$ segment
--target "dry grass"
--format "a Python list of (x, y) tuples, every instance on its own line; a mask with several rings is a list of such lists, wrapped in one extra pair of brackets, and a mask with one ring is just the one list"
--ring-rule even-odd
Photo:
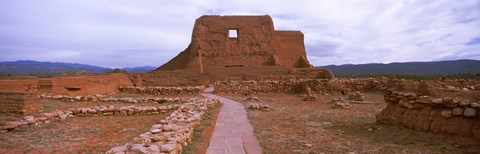
[[(263, 149), (264, 153), (346, 153), (350, 152), (361, 153), (459, 153), (476, 151), (480, 153), (480, 141), (467, 137), (458, 137), (441, 134), (434, 134), (427, 132), (419, 132), (395, 126), (376, 125), (375, 120), (375, 116), (387, 105), (383, 103), (383, 93), (370, 93), (366, 93), (366, 100), (369, 102), (378, 102), (378, 104), (352, 104), (349, 109), (332, 109), (330, 99), (346, 96), (337, 95), (321, 96), (320, 100), (311, 102), (303, 101), (299, 95), (279, 94), (259, 94), (260, 101), (255, 103), (270, 105), (271, 111), (248, 110), (248, 114), (250, 121), (253, 125), (255, 134), (259, 140)], [(247, 97), (238, 95), (223, 95), (247, 106), (250, 102), (245, 101)], [(375, 129), (380, 128), (377, 130), (369, 131), (369, 128)]]

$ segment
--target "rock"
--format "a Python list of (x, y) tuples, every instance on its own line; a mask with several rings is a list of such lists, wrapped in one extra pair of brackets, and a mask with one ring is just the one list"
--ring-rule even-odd
[(306, 125), (314, 127), (318, 127), (327, 128), (333, 125), (331, 122), (307, 122)]
[(480, 108), (480, 103), (472, 102), (471, 101), (471, 105), (470, 103), (471, 107), (476, 108)]
[(16, 128), (22, 125), (19, 123), (14, 122), (10, 122), (5, 125), (1, 126), (0, 125), (0, 129), (3, 130), (11, 130)]
[(459, 103), (460, 106), (469, 106), (470, 105), (470, 101), (466, 100), (460, 100)]
[(153, 129), (149, 131), (153, 134), (156, 134), (162, 132), (162, 130), (160, 129)]
[(165, 125), (161, 128), (166, 131), (171, 131), (172, 130), (172, 126), (170, 125)]
[(168, 124), (168, 121), (166, 120), (160, 120), (159, 123), (163, 125)]
[(464, 112), (464, 116), (468, 117), (472, 117), (476, 115), (476, 110), (473, 108), (465, 108)]
[(442, 116), (446, 118), (448, 118), (452, 116), (452, 111), (450, 110), (443, 110), (445, 111), (441, 111), (440, 115), (441, 113), (441, 117)]
[(416, 118), (419, 111), (420, 110), (414, 110), (410, 109), (405, 111), (403, 116), (402, 119), (402, 124), (407, 127), (410, 128), (414, 128), (415, 126), (415, 124), (418, 119)]
[(171, 152), (176, 149), (176, 144), (165, 144), (160, 147), (161, 152)]
[(155, 145), (150, 145), (148, 148), (149, 151), (153, 153), (160, 153), (161, 151), (159, 146)]
[(32, 124), (36, 122), (35, 117), (33, 116), (27, 116), (23, 118), (25, 119), (23, 120), (25, 120), (30, 124)]
[(458, 116), (465, 114), (464, 113), (464, 109), (462, 108), (455, 108), (452, 110), (452, 114)]
[(443, 104), (441, 97), (440, 99), (433, 99), (432, 102), (434, 104)]
[(333, 104), (332, 103), (332, 108), (339, 109), (344, 109), (348, 108), (350, 104), (346, 102), (343, 98), (337, 98), (339, 99), (334, 99), (332, 100)]
[(69, 116), (65, 114), (61, 114), (60, 116), (59, 114), (59, 118), (62, 120), (64, 120)]
[(128, 149), (124, 146), (119, 146), (112, 148), (106, 153), (109, 154), (118, 154), (123, 153)]
[(82, 97), (80, 96), (75, 96), (74, 99), (78, 101), (79, 99), (80, 101)]
[(133, 152), (140, 153), (148, 153), (147, 147), (146, 147), (142, 144), (133, 144), (131, 148), (132, 153)]
[(312, 147), (312, 144), (305, 144), (305, 146), (309, 148)]
[(354, 92), (355, 93), (349, 95), (348, 100), (359, 101), (363, 101), (365, 97), (361, 92), (358, 91)]
[(437, 133), (442, 131), (443, 130), (442, 126), (448, 123), (448, 119), (443, 117), (444, 116), (436, 116), (432, 121), (430, 126), (430, 130), (434, 133)]

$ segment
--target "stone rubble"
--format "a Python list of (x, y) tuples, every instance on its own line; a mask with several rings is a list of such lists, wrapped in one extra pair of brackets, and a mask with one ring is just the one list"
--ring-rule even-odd
[(132, 153), (161, 153), (178, 154), (182, 152), (182, 148), (190, 142), (193, 136), (194, 128), (199, 125), (201, 119), (208, 109), (219, 102), (218, 100), (214, 100), (204, 99), (206, 100), (187, 103), (180, 106), (168, 117), (160, 121), (156, 124), (152, 126), (150, 130), (142, 134), (135, 138), (130, 142), (123, 145), (111, 148), (107, 153), (109, 154)]
[(356, 91), (356, 92), (349, 94), (348, 100), (357, 101), (364, 101), (365, 97), (360, 91)]
[(306, 91), (306, 94), (304, 95), (304, 99), (302, 100), (307, 101), (315, 101), (319, 98), (318, 97), (315, 93), (312, 92), (310, 87), (307, 87), (305, 91)]
[(336, 98), (338, 99), (333, 99), (332, 102), (332, 108), (337, 109), (345, 109), (349, 108), (350, 104), (351, 103), (348, 103), (345, 99), (341, 98)]
[(255, 103), (253, 103), (249, 105), (249, 109), (260, 110), (265, 111), (269, 111), (270, 109), (271, 108), (267, 105), (262, 105)]

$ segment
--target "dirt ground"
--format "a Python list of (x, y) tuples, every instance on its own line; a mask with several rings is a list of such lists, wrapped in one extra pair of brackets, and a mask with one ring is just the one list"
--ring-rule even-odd
[[(149, 130), (151, 126), (160, 120), (166, 118), (171, 112), (149, 115), (117, 116), (83, 117), (75, 117), (60, 121), (56, 121), (46, 124), (22, 126), (9, 132), (0, 133), (0, 153), (104, 153), (113, 147), (122, 145), (130, 141), (135, 137)], [(56, 100), (41, 99), (43, 106), (43, 112), (49, 112), (57, 110), (68, 110), (74, 108), (102, 106), (128, 106), (132, 105), (139, 106), (160, 106), (180, 103), (126, 103), (118, 102), (114, 103), (108, 102), (67, 102)], [(202, 127), (203, 131), (199, 132), (202, 139), (198, 144), (196, 149), (191, 151), (197, 153), (203, 153), (200, 151), (205, 151), (208, 146), (209, 139), (213, 131), (217, 115), (220, 110), (220, 106), (212, 110), (212, 120), (208, 121), (209, 125)], [(22, 115), (0, 114), (0, 123), (11, 121), (20, 120), (26, 115)], [(160, 97), (158, 96), (118, 93), (110, 96), (119, 97)], [(199, 95), (182, 95), (180, 96), (165, 96), (168, 97), (181, 97), (187, 100), (202, 97)]]
[(127, 116), (81, 117), (69, 118), (63, 121), (57, 121), (47, 124), (23, 126), (7, 133), (0, 133), (0, 153), (100, 153), (108, 151), (110, 148), (124, 144), (131, 140), (135, 137), (144, 132), (148, 131), (153, 124), (169, 115), (167, 113), (153, 115)]
[(270, 106), (270, 111), (248, 110), (248, 114), (250, 121), (254, 128), (254, 132), (260, 142), (264, 153), (346, 153), (350, 152), (361, 153), (480, 153), (480, 140), (469, 137), (462, 137), (443, 134), (435, 134), (428, 132), (420, 132), (397, 126), (379, 125), (375, 124), (375, 117), (386, 105), (383, 100), (383, 93), (375, 92), (365, 93), (366, 101), (377, 104), (353, 104), (347, 109), (333, 109), (331, 100), (340, 97), (346, 98), (348, 96), (336, 95), (328, 95), (324, 96), (320, 95), (320, 99), (316, 101), (302, 101), (303, 97), (299, 95), (289, 94), (261, 94), (253, 95), (259, 97), (259, 102), (246, 101), (247, 97), (242, 95), (226, 94), (224, 96), (240, 102), (247, 106), (251, 103), (256, 103)]
[[(46, 124), (22, 126), (10, 132), (0, 133), (0, 153), (100, 153), (108, 151), (110, 148), (124, 144), (130, 141), (135, 137), (149, 130), (151, 126), (160, 120), (166, 118), (171, 112), (151, 115), (115, 116), (85, 117), (75, 117), (60, 121), (56, 121)], [(165, 103), (161, 104), (151, 103), (121, 103), (99, 102), (67, 102), (52, 100), (42, 99), (43, 107), (43, 112), (50, 112), (56, 110), (68, 110), (72, 108), (103, 106), (128, 106), (132, 105), (139, 106), (156, 106), (174, 104), (179, 103)], [(23, 117), (29, 115), (18, 115), (0, 114), (0, 123), (23, 119)], [(200, 96), (198, 95), (190, 95), (181, 97), (188, 99)], [(130, 97), (148, 97), (148, 95), (127, 95)], [(118, 97), (123, 97), (127, 96), (126, 94), (114, 94)]]

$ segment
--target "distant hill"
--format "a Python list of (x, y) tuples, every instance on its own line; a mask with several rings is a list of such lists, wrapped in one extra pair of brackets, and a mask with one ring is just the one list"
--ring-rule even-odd
[[(49, 76), (67, 74), (96, 74), (110, 72), (114, 69), (108, 68), (98, 66), (74, 63), (47, 62), (42, 62), (27, 60), (19, 60), (21, 61), (5, 62), (0, 62), (0, 75), (26, 75), (45, 76)], [(144, 66), (144, 67), (122, 68), (128, 72), (144, 72), (149, 71), (155, 69), (155, 67), (149, 66)]]
[(129, 67), (121, 68), (124, 70), (128, 72), (146, 72), (151, 71), (157, 68), (158, 67), (150, 66), (145, 66), (141, 67)]
[(340, 77), (344, 76), (367, 75), (394, 74), (402, 74), (425, 75), (454, 74), (467, 73), (473, 74), (480, 73), (480, 60), (454, 60), (452, 61), (446, 61), (424, 62), (410, 62), (400, 63), (378, 64), (361, 64), (355, 65), (351, 64), (343, 65), (338, 65), (318, 66), (322, 68), (327, 68), (331, 70), (336, 76)]

